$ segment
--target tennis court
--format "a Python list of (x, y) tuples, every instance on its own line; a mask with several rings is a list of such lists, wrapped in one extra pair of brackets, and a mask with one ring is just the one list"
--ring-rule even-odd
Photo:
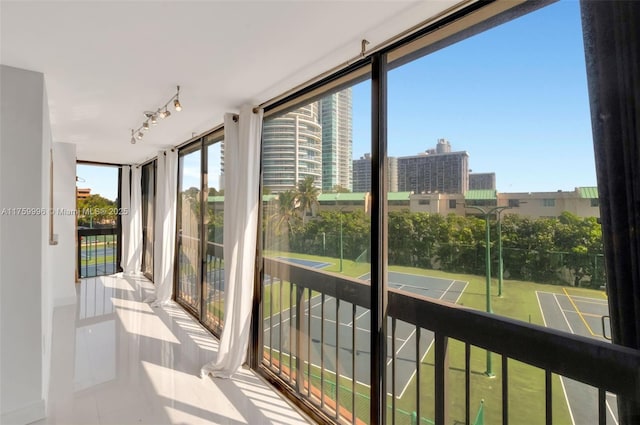
[(302, 265), (308, 267), (319, 269), (326, 267), (331, 265), (331, 263), (325, 262), (321, 262), (310, 260), (296, 258), (284, 257), (277, 257), (277, 259), (284, 260), (291, 263)]
[[(310, 327), (309, 356), (312, 365), (325, 368), (330, 373), (335, 373), (337, 364), (339, 374), (349, 379), (354, 379), (365, 386), (370, 384), (370, 310), (343, 301), (339, 302), (332, 297), (318, 295), (311, 298), (305, 308), (304, 328)], [(467, 286), (467, 282), (394, 272), (389, 272), (389, 286), (416, 294), (456, 303)], [(417, 334), (415, 326), (398, 321), (396, 325), (396, 390), (399, 398), (409, 385), (416, 371), (416, 352)], [(289, 352), (291, 346), (295, 347), (295, 340), (292, 336), (296, 330), (290, 319), (290, 310), (287, 309), (264, 320), (264, 342), (266, 347), (271, 346), (275, 353), (279, 351), (282, 343), (282, 351)], [(420, 337), (420, 360), (424, 357), (433, 343), (433, 333), (422, 329)], [(389, 376), (391, 376), (391, 356), (388, 360)], [(368, 274), (359, 278), (368, 281)], [(391, 333), (391, 319), (388, 324), (389, 334)], [(391, 347), (391, 339), (389, 335), (389, 347)], [(311, 317), (309, 322), (309, 308)]]
[[(605, 341), (610, 337), (609, 323), (606, 319), (609, 315), (608, 304), (606, 298), (598, 298), (575, 294), (571, 289), (563, 288), (563, 294), (537, 291), (536, 294), (545, 326), (577, 335)], [(597, 407), (598, 398), (596, 389), (576, 381), (562, 377), (560, 379), (564, 390), (573, 424), (578, 425), (598, 424)], [(615, 395), (607, 393), (606, 401), (607, 411), (607, 424), (618, 425), (617, 403)]]

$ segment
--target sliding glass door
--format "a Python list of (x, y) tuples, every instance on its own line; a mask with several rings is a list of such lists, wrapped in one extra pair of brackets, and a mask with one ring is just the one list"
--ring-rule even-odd
[(176, 296), (179, 301), (194, 312), (199, 314), (201, 294), (199, 282), (201, 282), (201, 235), (202, 175), (201, 152), (198, 145), (180, 152), (179, 157), (178, 203), (177, 250), (177, 287)]
[(203, 286), (204, 300), (204, 310), (202, 321), (218, 335), (222, 330), (224, 311), (224, 285), (223, 240), (224, 202), (225, 195), (224, 190), (224, 167), (223, 163), (224, 157), (223, 143), (220, 135), (213, 135), (204, 140), (204, 149), (206, 161), (206, 204), (204, 220), (206, 231), (206, 243), (203, 254), (205, 261), (204, 266), (205, 270)]
[(156, 173), (155, 175), (156, 165), (155, 160), (142, 167), (142, 218), (143, 246), (142, 271), (147, 278), (153, 281), (154, 253), (154, 237), (155, 217)]
[(221, 335), (224, 306), (223, 223), (224, 195), (224, 157), (222, 132), (215, 132), (185, 147), (180, 151), (179, 174), (177, 257), (178, 261), (176, 293), (177, 300), (187, 308), (207, 327), (215, 334)]

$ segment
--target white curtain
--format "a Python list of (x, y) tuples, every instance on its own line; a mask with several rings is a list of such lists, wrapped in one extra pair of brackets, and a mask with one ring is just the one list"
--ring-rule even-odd
[(238, 123), (234, 122), (232, 114), (225, 114), (224, 126), (225, 138), (225, 190), (223, 243), (225, 287), (225, 304), (224, 324), (216, 360), (204, 365), (201, 370), (201, 376), (211, 375), (217, 377), (228, 378), (240, 367), (246, 356), (249, 339), (253, 291), (257, 234), (257, 222), (260, 205), (259, 182), (260, 156), (260, 147), (263, 111), (254, 114), (250, 105), (241, 108)]
[(156, 209), (154, 235), (154, 294), (145, 300), (155, 307), (167, 304), (172, 298), (173, 285), (176, 219), (177, 178), (178, 158), (177, 151), (158, 152), (156, 176)]
[(124, 246), (126, 246), (126, 256), (123, 255), (125, 262), (124, 271), (125, 275), (135, 275), (140, 274), (141, 270), (142, 252), (142, 214), (141, 191), (141, 169), (139, 166), (131, 167), (131, 190), (130, 205), (128, 214), (124, 216), (128, 221), (128, 232), (123, 232)]
[[(130, 174), (131, 166), (122, 166), (121, 171), (121, 207), (123, 211), (130, 211)], [(130, 221), (128, 213), (121, 216), (122, 236), (122, 240), (118, 242), (122, 244), (121, 260), (120, 267), (126, 271), (128, 254), (128, 241), (130, 225)]]

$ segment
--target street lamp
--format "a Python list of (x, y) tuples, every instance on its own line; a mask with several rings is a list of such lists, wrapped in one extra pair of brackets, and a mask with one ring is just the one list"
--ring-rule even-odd
[[(465, 204), (465, 208), (470, 208), (479, 211), (484, 217), (486, 225), (485, 226), (486, 251), (485, 256), (486, 278), (486, 310), (488, 313), (492, 313), (491, 301), (491, 281), (490, 236), (490, 226), (489, 219), (491, 214), (496, 213), (498, 220), (498, 227), (500, 225), (499, 216), (502, 211), (511, 207), (508, 206), (499, 206), (491, 208), (487, 210), (476, 206), (470, 206)], [(500, 226), (498, 228), (499, 281), (500, 285), (499, 292), (500, 296), (502, 292), (502, 252)], [(486, 370), (485, 374), (490, 377), (493, 377), (491, 352), (487, 350)]]
[(503, 286), (503, 268), (504, 270), (503, 263), (502, 247), (501, 228), (501, 213), (504, 209), (508, 209), (512, 207), (503, 207), (496, 212), (497, 220), (497, 227), (498, 249), (498, 296), (502, 298)]
[(340, 211), (340, 225), (339, 234), (340, 254), (340, 267), (339, 271), (342, 272), (343, 270), (343, 224), (342, 211)]

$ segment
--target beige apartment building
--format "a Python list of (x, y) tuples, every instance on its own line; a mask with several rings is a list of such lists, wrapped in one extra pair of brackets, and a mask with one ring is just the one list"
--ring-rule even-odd
[[(541, 192), (499, 192), (495, 190), (470, 190), (462, 194), (430, 193), (415, 194), (411, 192), (392, 192), (388, 194), (388, 211), (399, 211), (422, 212), (442, 214), (475, 215), (479, 211), (468, 208), (468, 206), (475, 206), (486, 209), (496, 206), (505, 206), (510, 208), (504, 210), (503, 214), (515, 214), (532, 218), (552, 218), (560, 216), (565, 210), (580, 217), (600, 217), (598, 192), (596, 187), (578, 187), (571, 191)], [(371, 208), (370, 204), (371, 198), (369, 192), (357, 192), (355, 193), (333, 193), (321, 194), (318, 199), (319, 203), (315, 212), (324, 211), (335, 211), (352, 212), (358, 210), (368, 213)]]

